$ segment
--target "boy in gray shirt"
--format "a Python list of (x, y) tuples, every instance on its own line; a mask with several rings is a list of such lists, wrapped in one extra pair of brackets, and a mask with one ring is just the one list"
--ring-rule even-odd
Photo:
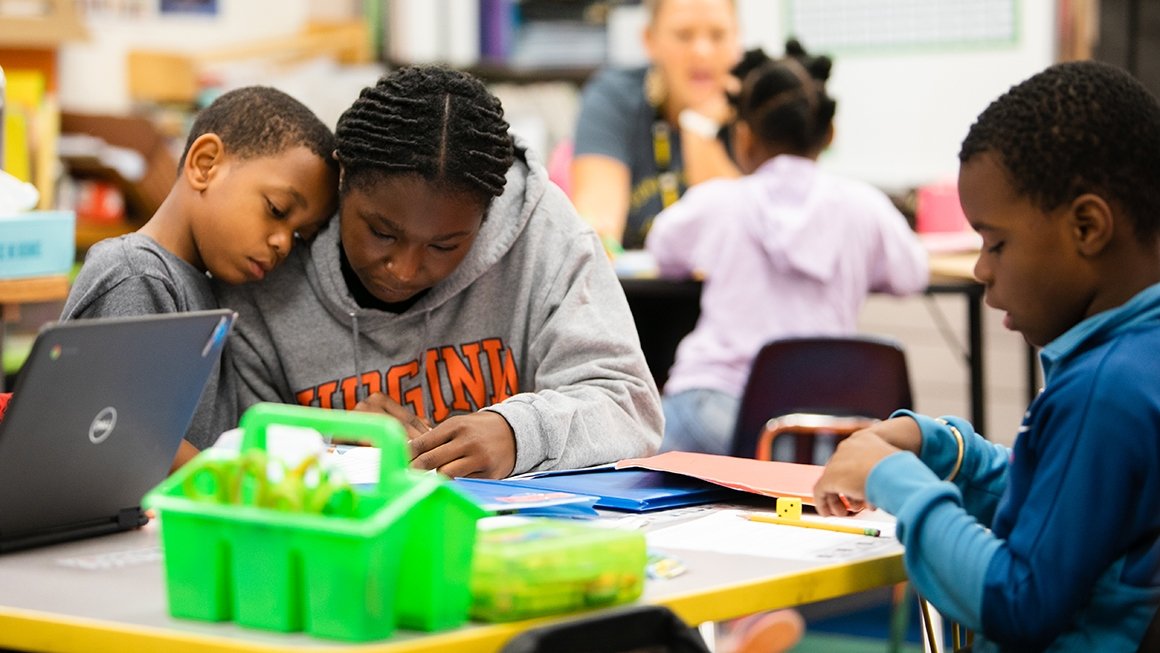
[[(166, 313), (218, 308), (210, 281), (238, 284), (261, 279), (287, 257), (296, 238), (312, 235), (334, 212), (336, 204), (337, 166), (332, 155), (335, 145), (333, 134), (309, 109), (285, 93), (268, 87), (248, 87), (226, 93), (197, 115), (183, 153), (176, 182), (157, 212), (136, 232), (97, 243), (88, 252), (64, 306), (61, 320)], [(235, 391), (231, 377), (220, 373), (220, 367), (213, 372), (177, 457), (175, 467), (215, 440), (223, 430), (236, 426)]]

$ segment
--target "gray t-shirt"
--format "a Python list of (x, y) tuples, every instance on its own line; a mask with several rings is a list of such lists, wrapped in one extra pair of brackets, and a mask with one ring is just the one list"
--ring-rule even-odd
[[(645, 67), (624, 70), (610, 69), (599, 72), (584, 88), (574, 142), (574, 156), (593, 154), (608, 156), (624, 163), (631, 171), (631, 193), (626, 228), (621, 243), (628, 249), (642, 249), (645, 237), (653, 219), (663, 208), (659, 183), (659, 170), (654, 151), (653, 127), (658, 115), (644, 95)], [(682, 195), (687, 186), (682, 163), (679, 130), (669, 129), (671, 158), (668, 169), (677, 175), (678, 191)]]
[[(143, 315), (217, 309), (218, 305), (208, 276), (146, 236), (133, 233), (99, 242), (88, 250), (83, 267), (72, 285), (61, 316), (62, 320)], [(212, 444), (221, 432), (235, 426), (233, 419), (236, 400), (231, 376), (221, 374), (221, 363), (213, 370), (185, 438), (200, 449)], [(228, 348), (222, 354), (228, 356)]]

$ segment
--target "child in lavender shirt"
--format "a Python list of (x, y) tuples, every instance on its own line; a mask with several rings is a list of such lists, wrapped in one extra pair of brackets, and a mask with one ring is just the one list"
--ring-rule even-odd
[(870, 291), (903, 294), (921, 291), (928, 283), (927, 255), (905, 220), (883, 193), (858, 181), (839, 178), (820, 169), (815, 160), (832, 139), (836, 102), (825, 93), (832, 61), (796, 50), (783, 59), (766, 61), (744, 76), (734, 131), (734, 152), (745, 177), (699, 184), (658, 216), (645, 242), (666, 277), (704, 276), (700, 319), (694, 331), (681, 342), (663, 394), (666, 423), (662, 449), (728, 454), (740, 398), (754, 357), (764, 342), (790, 336), (849, 334), (855, 332), (860, 309)]

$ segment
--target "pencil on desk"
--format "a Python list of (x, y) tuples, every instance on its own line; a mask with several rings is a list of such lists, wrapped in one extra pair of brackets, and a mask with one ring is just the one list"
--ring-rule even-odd
[(880, 530), (876, 528), (863, 527), (790, 519), (769, 515), (751, 513), (743, 515), (747, 520), (759, 522), (818, 529), (846, 533), (876, 537), (880, 536)]

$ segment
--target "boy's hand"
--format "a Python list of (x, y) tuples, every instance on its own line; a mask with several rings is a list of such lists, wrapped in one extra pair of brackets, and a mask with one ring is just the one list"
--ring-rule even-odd
[(514, 468), (516, 453), (514, 433), (505, 419), (497, 413), (485, 410), (471, 414), (451, 417), (426, 433), (411, 440), (412, 463), (416, 468), (436, 470), (449, 477), (467, 476), (497, 479), (510, 475)]
[(814, 487), (813, 493), (818, 513), (824, 516), (845, 516), (852, 510), (858, 510), (868, 505), (865, 498), (865, 486), (869, 473), (878, 462), (901, 449), (889, 443), (875, 432), (872, 427), (855, 432), (839, 444), (826, 466), (821, 477)]

